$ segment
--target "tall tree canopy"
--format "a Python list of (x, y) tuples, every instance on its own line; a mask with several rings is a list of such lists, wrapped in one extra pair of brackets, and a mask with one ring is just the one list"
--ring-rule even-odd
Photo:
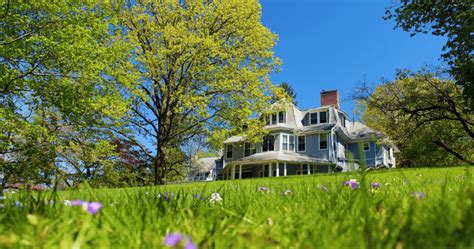
[[(64, 140), (87, 135), (87, 143), (75, 143), (74, 150), (83, 149), (84, 154), (93, 155), (101, 136), (88, 136), (110, 125), (127, 110), (128, 103), (122, 97), (124, 84), (132, 81), (131, 74), (127, 73), (129, 51), (123, 42), (119, 42), (118, 30), (112, 28), (118, 19), (116, 7), (103, 1), (27, 1), (1, 0), (0, 8), (0, 165), (5, 181), (13, 173), (23, 172), (38, 173), (52, 166), (67, 165), (66, 161), (60, 159), (60, 151), (64, 151), (72, 144)], [(36, 158), (35, 164), (24, 158)]]
[[(145, 143), (137, 136), (130, 138), (142, 147), (144, 152), (151, 151), (148, 155), (153, 161), (155, 184), (163, 183), (167, 174), (176, 171), (175, 167), (184, 161), (180, 146), (188, 140), (199, 134), (209, 135), (209, 142), (215, 145), (221, 144), (223, 138), (230, 134), (240, 132), (245, 123), (247, 133), (256, 133), (261, 130), (262, 123), (258, 118), (247, 121), (249, 117), (263, 110), (270, 101), (271, 84), (268, 76), (279, 63), (272, 50), (277, 37), (261, 24), (261, 6), (257, 0), (242, 0), (210, 1), (192, 0), (187, 1), (167, 0), (162, 1), (140, 0), (123, 11), (123, 25), (126, 29), (128, 41), (133, 46), (133, 61), (140, 74), (140, 78), (132, 92), (134, 96), (131, 123), (149, 143)], [(150, 145), (150, 150), (145, 149), (146, 144)]]
[(286, 101), (291, 101), (296, 106), (298, 102), (297, 99), (297, 95), (292, 86), (287, 82), (284, 82), (278, 86), (277, 87), (279, 91), (274, 91), (272, 102), (277, 102), (281, 96), (284, 96)]
[(472, 52), (474, 48), (474, 40), (471, 33), (474, 29), (474, 14), (472, 1), (424, 1), (402, 0), (396, 1), (395, 5), (387, 9), (385, 19), (394, 19), (396, 22), (396, 26), (406, 31), (410, 32), (412, 36), (418, 33), (430, 33), (434, 35), (447, 37), (447, 42), (443, 48), (446, 52), (442, 56), (448, 63), (451, 67), (451, 72), (454, 76), (458, 84), (464, 88), (464, 94), (470, 101), (471, 108), (474, 107), (474, 61)]
[(455, 84), (452, 80), (439, 78), (436, 74), (426, 71), (414, 72), (402, 71), (397, 74), (397, 79), (391, 82), (387, 82), (379, 86), (373, 91), (366, 86), (361, 86), (355, 95), (366, 107), (363, 116), (364, 121), (370, 126), (382, 131), (395, 141), (401, 150), (403, 159), (402, 164), (409, 166), (420, 166), (466, 164), (474, 164), (474, 116), (467, 106), (467, 102), (463, 97), (461, 88)]

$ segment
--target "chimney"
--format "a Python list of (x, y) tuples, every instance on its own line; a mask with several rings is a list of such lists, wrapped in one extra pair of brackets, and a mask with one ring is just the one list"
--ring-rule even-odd
[(326, 91), (324, 90), (320, 92), (321, 106), (331, 106), (329, 105), (335, 106), (336, 109), (339, 109), (339, 95), (337, 90), (330, 90)]

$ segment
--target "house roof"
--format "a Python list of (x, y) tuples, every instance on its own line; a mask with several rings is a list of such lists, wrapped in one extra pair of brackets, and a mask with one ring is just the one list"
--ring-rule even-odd
[(379, 138), (383, 137), (382, 133), (367, 126), (357, 121), (352, 123), (348, 130), (350, 135), (352, 139), (362, 139)]
[(336, 124), (337, 123), (327, 123), (325, 124), (313, 125), (309, 126), (305, 126), (300, 129), (303, 132), (301, 133), (306, 133), (322, 131), (328, 131), (332, 129)]
[(241, 162), (247, 162), (270, 161), (276, 161), (293, 162), (297, 162), (302, 163), (300, 162), (315, 163), (327, 164), (331, 163), (327, 160), (308, 156), (307, 155), (289, 151), (273, 151), (267, 152), (259, 153), (248, 156), (236, 161), (232, 161), (232, 163)]
[(233, 136), (225, 140), (224, 143), (235, 143), (244, 141), (246, 139), (242, 136), (238, 135), (234, 136)]
[(197, 172), (208, 172), (216, 167), (216, 160), (218, 160), (221, 158), (217, 157), (208, 157), (204, 158), (199, 158), (193, 166), (192, 171)]

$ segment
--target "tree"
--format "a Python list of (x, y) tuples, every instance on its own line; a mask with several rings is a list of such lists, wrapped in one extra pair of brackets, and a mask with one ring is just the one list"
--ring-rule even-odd
[(474, 136), (473, 132), (474, 124), (474, 116), (466, 105), (466, 101), (463, 97), (461, 88), (449, 79), (441, 79), (437, 75), (427, 71), (414, 72), (402, 71), (397, 74), (396, 80), (382, 84), (372, 91), (366, 86), (360, 86), (354, 96), (367, 106), (362, 117), (367, 124), (387, 134), (401, 149), (405, 165), (423, 166), (432, 165), (450, 165), (458, 163), (474, 164)]
[[(207, 142), (220, 147), (223, 138), (231, 134), (241, 132), (244, 123), (250, 128), (245, 132), (255, 134), (262, 130), (263, 123), (256, 119), (247, 123), (248, 118), (266, 107), (270, 99), (271, 84), (268, 76), (279, 64), (272, 51), (277, 37), (261, 24), (261, 7), (257, 0), (201, 1), (196, 0), (184, 1), (160, 1), (142, 0), (130, 5), (123, 12), (123, 25), (126, 30), (128, 42), (133, 44), (133, 61), (141, 76), (132, 93), (134, 97), (133, 102), (131, 124), (151, 146), (154, 178), (155, 184), (163, 184), (170, 171), (177, 173), (176, 166), (182, 164), (185, 157), (174, 157), (170, 155), (180, 154), (180, 146), (197, 135), (209, 136)], [(137, 144), (145, 144), (139, 139), (134, 139)]]
[[(59, 143), (60, 136), (56, 136), (58, 131), (48, 128), (53, 127), (60, 129), (67, 127), (77, 132), (92, 127), (100, 129), (110, 125), (127, 110), (128, 102), (124, 100), (122, 87), (132, 80), (133, 74), (125, 73), (131, 64), (127, 59), (129, 55), (127, 48), (118, 38), (120, 31), (112, 28), (117, 19), (116, 6), (98, 1), (14, 1), (6, 0), (1, 2), (0, 25), (0, 154), (3, 159), (0, 163), (0, 169), (4, 172), (9, 169), (24, 169), (20, 172), (38, 172), (46, 169), (29, 170), (48, 165), (55, 165), (58, 146), (65, 143)], [(42, 163), (24, 159), (47, 160)], [(47, 114), (47, 120), (42, 119), (42, 114)]]
[(474, 107), (474, 60), (472, 56), (472, 52), (474, 48), (474, 41), (472, 37), (474, 18), (472, 7), (472, 1), (420, 1), (400, 0), (397, 5), (387, 9), (385, 19), (394, 19), (396, 22), (396, 28), (401, 28), (405, 31), (410, 32), (412, 36), (418, 33), (426, 33), (431, 32), (434, 36), (447, 36), (447, 42), (443, 48), (446, 52), (442, 56), (448, 63), (451, 68), (451, 74), (455, 77), (457, 84), (463, 87), (464, 94), (470, 101), (471, 108)]

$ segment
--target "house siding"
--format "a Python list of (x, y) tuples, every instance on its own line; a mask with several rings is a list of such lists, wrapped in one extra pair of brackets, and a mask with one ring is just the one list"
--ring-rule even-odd
[[(319, 150), (319, 134), (309, 134), (311, 135), (306, 135), (306, 151), (304, 152), (303, 153), (309, 156), (318, 158), (323, 159), (329, 160), (329, 149), (323, 150)], [(331, 141), (328, 141), (328, 146), (332, 145), (329, 142)]]

